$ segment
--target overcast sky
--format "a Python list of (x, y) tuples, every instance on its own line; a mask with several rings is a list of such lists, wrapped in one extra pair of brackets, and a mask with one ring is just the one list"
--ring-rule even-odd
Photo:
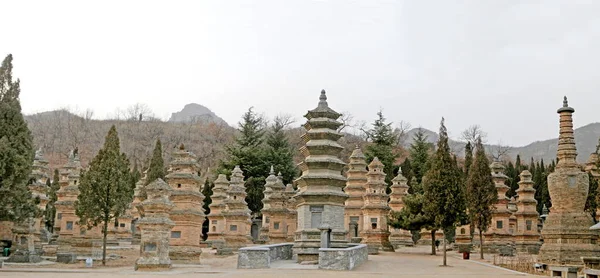
[(371, 122), (380, 108), (391, 122), (403, 121), (437, 131), (441, 117), (445, 118), (451, 136), (456, 138), (468, 125), (479, 124), (489, 135), (488, 143), (502, 143), (516, 146), (555, 137), (559, 131), (556, 110), (562, 105), (562, 95), (567, 95), (575, 112), (576, 128), (600, 120), (600, 1), (552, 0), (440, 1), (331, 1), (287, 0), (259, 1), (88, 1), (3, 1), (1, 5), (2, 32), (0, 55), (14, 54), (14, 75), (21, 79), (23, 111), (28, 114), (66, 107), (82, 111), (91, 107), (98, 119), (137, 103), (145, 103), (160, 117), (165, 119), (188, 103), (195, 102), (208, 107), (231, 124), (235, 124), (250, 105), (269, 116), (290, 113), (301, 123), (306, 110), (316, 107), (321, 89), (326, 89), (331, 107), (338, 111), (349, 111), (356, 119)]

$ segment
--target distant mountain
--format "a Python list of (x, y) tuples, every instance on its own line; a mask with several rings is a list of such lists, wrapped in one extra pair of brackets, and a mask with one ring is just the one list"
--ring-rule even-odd
[[(541, 141), (537, 141), (521, 147), (508, 147), (507, 155), (513, 159), (519, 154), (523, 162), (527, 164), (532, 156), (537, 161), (543, 159), (546, 163), (556, 158), (556, 154), (558, 145), (558, 138)], [(585, 163), (591, 153), (595, 151), (600, 135), (600, 123), (592, 123), (574, 130), (578, 155), (577, 160), (581, 163)], [(453, 151), (460, 156), (465, 155), (463, 154), (465, 142), (450, 140), (449, 143)], [(423, 128), (423, 132), (428, 136), (427, 140), (432, 143), (436, 143), (439, 137), (437, 133)], [(415, 128), (408, 131), (405, 142), (405, 147), (409, 146), (413, 141), (413, 137), (419, 129)], [(501, 147), (496, 145), (486, 145), (487, 152)]]
[(186, 104), (181, 111), (173, 113), (172, 114), (168, 122), (198, 122), (222, 124), (227, 125), (227, 123), (208, 108), (202, 105), (194, 103)]

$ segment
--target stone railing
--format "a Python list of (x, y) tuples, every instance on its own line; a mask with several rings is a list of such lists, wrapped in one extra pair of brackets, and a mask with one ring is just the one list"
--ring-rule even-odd
[(368, 248), (366, 244), (349, 244), (349, 248), (319, 248), (319, 269), (338, 270), (351, 270), (355, 268), (368, 260)]
[(246, 269), (253, 269), (270, 268), (271, 262), (278, 260), (291, 260), (293, 253), (292, 251), (293, 243), (281, 243), (283, 244), (263, 245), (251, 247), (240, 248), (238, 255), (238, 264), (237, 268)]

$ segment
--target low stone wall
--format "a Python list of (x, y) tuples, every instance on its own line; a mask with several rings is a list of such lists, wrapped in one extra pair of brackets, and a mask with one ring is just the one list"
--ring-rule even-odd
[(346, 248), (319, 248), (319, 269), (336, 270), (351, 270), (362, 264), (368, 260), (368, 246), (365, 244), (350, 244), (350, 247)]
[(292, 251), (293, 243), (283, 243), (281, 244), (265, 245), (240, 248), (238, 255), (238, 264), (237, 268), (246, 269), (251, 269), (270, 268), (270, 263), (277, 260), (291, 260), (293, 253)]

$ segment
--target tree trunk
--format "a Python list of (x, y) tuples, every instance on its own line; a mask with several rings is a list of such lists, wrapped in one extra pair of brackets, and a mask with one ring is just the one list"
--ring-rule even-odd
[(481, 228), (479, 231), (480, 247), (480, 259), (484, 260), (483, 245), (483, 238)]
[(431, 255), (436, 255), (436, 251), (435, 238), (436, 230), (432, 230), (431, 233), (431, 241), (432, 251)]
[(102, 265), (105, 266), (106, 264), (106, 254), (107, 236), (107, 232), (108, 220), (105, 219), (103, 229), (103, 246), (102, 261)]
[(443, 266), (447, 266), (447, 261), (446, 238), (445, 230), (443, 230), (443, 261)]

